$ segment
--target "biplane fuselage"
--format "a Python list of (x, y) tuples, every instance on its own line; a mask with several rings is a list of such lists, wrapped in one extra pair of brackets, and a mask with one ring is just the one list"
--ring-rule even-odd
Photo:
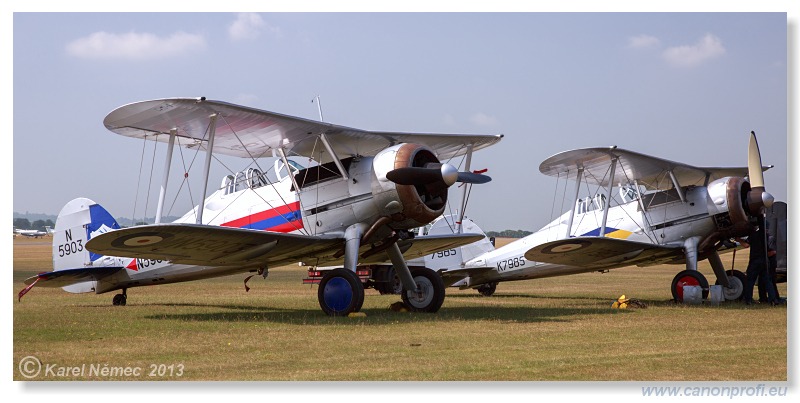
[[(695, 187), (686, 190), (687, 203), (683, 203), (671, 192), (663, 198), (663, 203), (652, 205), (644, 212), (638, 199), (609, 208), (605, 237), (659, 245), (683, 245), (686, 239), (692, 237), (704, 237), (715, 232), (717, 227), (707, 208), (708, 198), (707, 187)], [(465, 267), (493, 267), (479, 278), (481, 282), (490, 282), (541, 278), (574, 274), (599, 270), (598, 268), (574, 266), (527, 260), (524, 255), (528, 250), (543, 244), (565, 238), (570, 211), (566, 213), (534, 233), (465, 263)], [(592, 200), (588, 203), (581, 203), (575, 214), (575, 228), (570, 232), (570, 237), (584, 237), (599, 236), (604, 209)], [(667, 257), (662, 261), (651, 261), (647, 264), (672, 263), (684, 263), (684, 256)]]

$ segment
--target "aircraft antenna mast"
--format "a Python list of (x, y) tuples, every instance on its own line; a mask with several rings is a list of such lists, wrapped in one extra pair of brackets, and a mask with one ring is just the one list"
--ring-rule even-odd
[(314, 103), (316, 99), (316, 103), (318, 107), (319, 117), (319, 118), (321, 122), (324, 122), (324, 120), (321, 108), (320, 96), (318, 95), (314, 98), (313, 98), (311, 102)]

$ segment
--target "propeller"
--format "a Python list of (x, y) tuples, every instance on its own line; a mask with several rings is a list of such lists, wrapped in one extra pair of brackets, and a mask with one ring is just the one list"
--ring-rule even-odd
[(423, 167), (409, 167), (394, 169), (386, 174), (386, 178), (397, 184), (404, 185), (427, 185), (441, 182), (448, 187), (457, 182), (476, 184), (482, 184), (491, 181), (491, 177), (485, 175), (468, 172), (460, 172), (452, 165), (445, 163), (428, 163)]
[(748, 152), (748, 175), (751, 187), (747, 197), (748, 207), (751, 214), (759, 216), (765, 214), (765, 210), (771, 207), (774, 202), (774, 197), (765, 190), (762, 167), (761, 157), (755, 133), (751, 130)]

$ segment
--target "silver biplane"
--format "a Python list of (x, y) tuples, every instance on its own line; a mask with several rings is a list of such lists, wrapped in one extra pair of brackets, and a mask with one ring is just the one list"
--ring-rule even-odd
[[(428, 224), (444, 212), (450, 186), (457, 182), (486, 183), (490, 177), (458, 169), (445, 161), (461, 155), (468, 161), (474, 151), (496, 144), (503, 135), (418, 134), (368, 131), (314, 121), (202, 98), (178, 98), (137, 102), (120, 107), (108, 114), (103, 123), (110, 131), (124, 136), (169, 143), (155, 224), (121, 228), (108, 212), (90, 199), (80, 198), (67, 203), (57, 218), (53, 244), (54, 271), (29, 278), (20, 298), (35, 285), (65, 288), (68, 292), (106, 292), (121, 290), (114, 298), (113, 305), (126, 305), (128, 288), (188, 281), (253, 271), (266, 277), (269, 268), (298, 262), (303, 266), (341, 265), (327, 273), (320, 283), (317, 297), (322, 310), (329, 315), (346, 315), (360, 310), (364, 297), (364, 287), (354, 272), (358, 265), (390, 260), (403, 283), (402, 301), (413, 311), (436, 312), (443, 303), (445, 290), (441, 279), (432, 269), (407, 267), (406, 260), (473, 242), (483, 234), (451, 234), (417, 237), (409, 230)], [(201, 203), (173, 223), (161, 223), (173, 150), (174, 146), (206, 151)], [(258, 167), (224, 177), (218, 190), (206, 196), (212, 153), (250, 159), (255, 166), (262, 157), (274, 158), (274, 181)], [(289, 156), (305, 156), (317, 165), (303, 167)]]
[[(736, 250), (731, 238), (747, 236), (754, 225), (762, 225), (765, 212), (773, 203), (773, 197), (765, 191), (762, 172), (770, 168), (762, 166), (755, 134), (751, 132), (747, 168), (696, 167), (613, 147), (580, 149), (559, 153), (542, 162), (539, 169), (543, 174), (576, 182), (573, 208), (531, 235), (496, 249), (486, 240), (452, 250), (449, 264), (439, 268), (446, 284), (476, 289), (483, 295), (493, 295), (499, 282), (559, 276), (631, 266), (649, 266), (659, 264), (685, 264), (685, 270), (679, 272), (672, 281), (671, 290), (674, 300), (683, 301), (683, 286), (702, 286), (704, 299), (708, 296), (709, 282), (697, 269), (698, 260), (708, 259), (726, 300), (738, 299), (744, 290), (745, 274), (737, 270), (726, 271), (720, 258), (720, 252)], [(581, 197), (581, 192), (592, 188), (596, 190), (587, 197)]]

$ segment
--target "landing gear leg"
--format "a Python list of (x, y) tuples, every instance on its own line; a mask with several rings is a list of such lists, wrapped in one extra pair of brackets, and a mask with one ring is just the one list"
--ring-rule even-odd
[(396, 243), (387, 249), (387, 253), (395, 269), (403, 284), (403, 288), (401, 296), (404, 304), (410, 311), (436, 313), (443, 303), (445, 295), (445, 289), (444, 284), (439, 274), (428, 268), (417, 268), (412, 271), (408, 267), (397, 244)]
[(113, 297), (112, 304), (114, 306), (124, 306), (126, 305), (127, 295), (127, 289), (125, 288), (124, 287), (121, 294), (117, 294)]
[(361, 309), (364, 299), (364, 288), (359, 277), (355, 273), (358, 260), (358, 252), (360, 245), (360, 239), (364, 231), (364, 225), (356, 224), (347, 228), (345, 235), (345, 267), (332, 270), (324, 275), (319, 285), (318, 296), (318, 301), (322, 310), (329, 316), (346, 316), (353, 312), (357, 312)]

